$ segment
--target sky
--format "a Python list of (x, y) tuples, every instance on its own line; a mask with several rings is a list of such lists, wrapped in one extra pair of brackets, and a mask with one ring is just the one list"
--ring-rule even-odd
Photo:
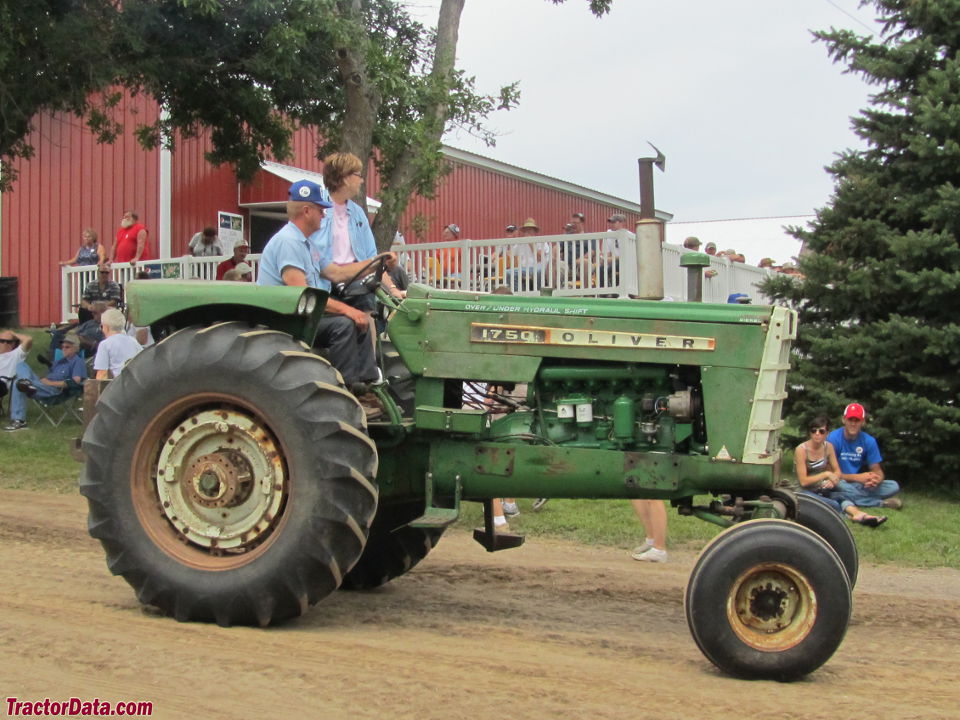
[[(460, 26), (457, 66), (476, 78), (478, 90), (493, 93), (502, 85), (519, 80), (521, 95), (519, 107), (492, 115), (487, 125), (499, 135), (493, 148), (462, 132), (452, 131), (444, 138), (447, 144), (639, 203), (637, 158), (654, 155), (650, 142), (666, 155), (666, 173), (655, 172), (656, 208), (673, 214), (675, 222), (810, 215), (829, 201), (834, 183), (825, 169), (842, 150), (864, 146), (851, 129), (850, 118), (867, 106), (871, 87), (830, 60), (825, 44), (813, 40), (810, 30), (834, 27), (879, 34), (871, 7), (860, 8), (856, 0), (614, 0), (611, 13), (599, 19), (590, 14), (586, 0), (570, 0), (558, 7), (545, 0), (466, 0)], [(752, 256), (771, 255), (782, 262), (799, 250), (797, 241), (783, 236), (771, 244), (737, 248)], [(411, 0), (406, 4), (420, 20), (435, 25), (439, 0)], [(705, 238), (724, 246), (736, 246), (735, 238)]]

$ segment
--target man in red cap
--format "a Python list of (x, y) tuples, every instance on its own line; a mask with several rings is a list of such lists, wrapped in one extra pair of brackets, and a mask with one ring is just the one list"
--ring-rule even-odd
[(859, 507), (883, 507), (897, 509), (902, 507), (901, 498), (895, 497), (901, 488), (896, 481), (886, 478), (881, 466), (882, 458), (877, 441), (863, 430), (865, 419), (865, 409), (860, 403), (850, 403), (843, 413), (843, 427), (836, 429), (829, 434), (827, 440), (834, 446), (841, 472), (841, 479), (835, 490), (829, 494), (831, 498), (840, 502), (842, 507), (851, 503)]

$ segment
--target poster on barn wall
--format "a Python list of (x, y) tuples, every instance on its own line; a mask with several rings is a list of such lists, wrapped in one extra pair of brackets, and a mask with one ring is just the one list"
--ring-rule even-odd
[(243, 239), (244, 235), (243, 228), (243, 216), (236, 214), (223, 211), (218, 211), (218, 234), (221, 241), (221, 245), (229, 255), (231, 252), (237, 240)]

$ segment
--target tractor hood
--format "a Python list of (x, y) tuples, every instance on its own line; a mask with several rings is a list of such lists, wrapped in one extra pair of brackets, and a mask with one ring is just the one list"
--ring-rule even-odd
[(772, 329), (779, 340), (793, 340), (796, 330), (795, 313), (782, 307), (590, 298), (507, 296), (436, 290), (416, 283), (409, 288), (407, 298), (389, 323), (390, 336), (412, 373), (432, 377), (482, 379), (496, 378), (521, 382), (532, 380), (544, 358), (617, 362), (666, 364), (759, 369), (765, 345), (763, 337)]

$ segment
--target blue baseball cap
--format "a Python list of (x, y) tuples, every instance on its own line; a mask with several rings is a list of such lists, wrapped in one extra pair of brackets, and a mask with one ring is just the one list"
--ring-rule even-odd
[(325, 208), (329, 208), (333, 206), (325, 189), (320, 185), (314, 182), (307, 180), (300, 180), (291, 185), (288, 198), (292, 201), (299, 201), (310, 202)]

